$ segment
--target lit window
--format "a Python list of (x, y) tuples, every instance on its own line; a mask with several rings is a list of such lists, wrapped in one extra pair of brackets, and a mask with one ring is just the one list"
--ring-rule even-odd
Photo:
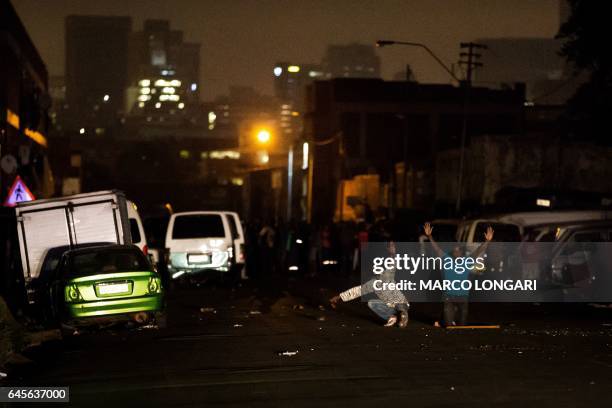
[(273, 71), (275, 76), (278, 77), (282, 74), (282, 68), (277, 66), (278, 67), (275, 67)]
[(178, 108), (180, 109), (184, 109), (184, 105), (185, 106), (183, 102), (182, 102), (178, 104)]
[(157, 109), (161, 108), (161, 103), (159, 102), (158, 101), (155, 105), (155, 106)]
[(211, 151), (208, 153), (208, 157), (212, 159), (232, 159), (236, 160), (240, 158), (240, 152), (236, 151), (228, 150), (224, 151)]
[(139, 81), (139, 85), (142, 87), (149, 87), (151, 83), (152, 82), (148, 79), (144, 79)]
[(81, 134), (85, 134), (85, 128), (80, 128), (79, 133)]
[(182, 150), (179, 152), (179, 156), (183, 159), (188, 159), (190, 157), (190, 153), (189, 150)]
[(144, 95), (147, 95), (151, 93), (151, 89), (148, 87), (144, 87), (140, 89), (140, 93)]
[(549, 207), (551, 206), (551, 202), (549, 199), (545, 199), (539, 198), (536, 201), (536, 205), (538, 206), (545, 207)]
[(296, 65), (292, 65), (287, 68), (288, 72), (295, 73), (299, 72), (300, 71), (300, 67)]
[(192, 92), (193, 91), (196, 91), (197, 89), (197, 85), (196, 83), (192, 83), (190, 88)]
[(103, 99), (104, 102), (108, 102), (110, 98), (111, 97), (107, 94), (105, 94), (103, 98)]

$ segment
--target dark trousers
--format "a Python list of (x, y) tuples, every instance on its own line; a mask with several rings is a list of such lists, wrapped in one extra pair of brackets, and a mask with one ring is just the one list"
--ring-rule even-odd
[(468, 312), (468, 307), (469, 303), (467, 297), (450, 296), (446, 295), (444, 299), (444, 325), (449, 326), (455, 324), (461, 326), (465, 325), (467, 320)]

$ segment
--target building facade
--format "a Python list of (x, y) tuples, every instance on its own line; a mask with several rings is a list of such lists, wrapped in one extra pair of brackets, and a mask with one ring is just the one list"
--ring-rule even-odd
[(327, 49), (322, 61), (323, 70), (326, 72), (328, 78), (380, 78), (380, 69), (381, 65), (380, 58), (376, 53), (375, 47), (373, 45), (353, 43), (355, 44), (337, 45), (330, 45)]
[(73, 15), (67, 17), (65, 23), (66, 58), (65, 67), (66, 101), (68, 111), (67, 126), (74, 129), (83, 129), (85, 133), (93, 132), (97, 129), (104, 129), (114, 126), (119, 117), (125, 113), (125, 91), (128, 79), (128, 41), (132, 25), (131, 17), (84, 16)]
[(36, 197), (49, 197), (53, 191), (53, 182), (47, 158), (48, 137), (48, 110), (51, 102), (48, 93), (48, 76), (46, 67), (23, 25), (11, 4), (4, 0), (0, 5), (0, 68), (0, 199), (4, 202), (11, 186), (18, 175), (22, 179)]
[[(371, 79), (336, 79), (327, 81), (316, 81), (309, 87), (305, 117), (305, 136), (310, 145), (309, 166), (308, 219), (317, 222), (323, 222), (344, 217), (339, 211), (352, 202), (389, 209), (406, 208), (429, 210), (437, 203), (435, 166), (437, 153), (461, 146), (462, 126), (466, 126), (465, 146), (469, 146), (471, 137), (480, 134), (520, 134), (523, 128), (524, 88), (520, 86), (510, 90), (494, 90), (483, 88), (471, 88), (466, 106), (466, 88), (444, 85), (425, 85), (409, 82), (386, 81)], [(378, 175), (379, 199), (374, 203), (364, 201), (364, 197), (350, 197), (342, 191), (344, 181), (354, 180), (359, 175)], [(445, 163), (448, 168), (459, 170), (459, 161)], [(370, 191), (372, 180), (368, 179), (368, 186), (362, 190)]]
[(171, 29), (169, 20), (145, 20), (142, 31), (131, 33), (130, 38), (129, 85), (126, 101), (126, 109), (132, 118), (139, 118), (147, 122), (170, 122), (173, 126), (186, 120), (193, 122), (199, 110), (199, 88), (200, 44), (185, 41), (183, 31)]

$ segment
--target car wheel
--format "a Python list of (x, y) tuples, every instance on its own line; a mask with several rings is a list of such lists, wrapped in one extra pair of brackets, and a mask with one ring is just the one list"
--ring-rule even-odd
[(155, 315), (155, 321), (157, 325), (160, 329), (164, 329), (167, 328), (167, 313), (165, 312), (157, 312)]

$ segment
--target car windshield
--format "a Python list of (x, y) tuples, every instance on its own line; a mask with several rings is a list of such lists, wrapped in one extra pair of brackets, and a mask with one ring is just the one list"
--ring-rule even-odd
[(190, 239), (197, 238), (220, 237), (225, 237), (225, 232), (221, 216), (217, 214), (199, 214), (195, 215), (185, 215), (176, 217), (172, 232), (172, 239)]
[(151, 269), (146, 259), (141, 252), (131, 249), (110, 249), (80, 252), (71, 255), (69, 262), (68, 275), (71, 277), (133, 271), (146, 271)]

